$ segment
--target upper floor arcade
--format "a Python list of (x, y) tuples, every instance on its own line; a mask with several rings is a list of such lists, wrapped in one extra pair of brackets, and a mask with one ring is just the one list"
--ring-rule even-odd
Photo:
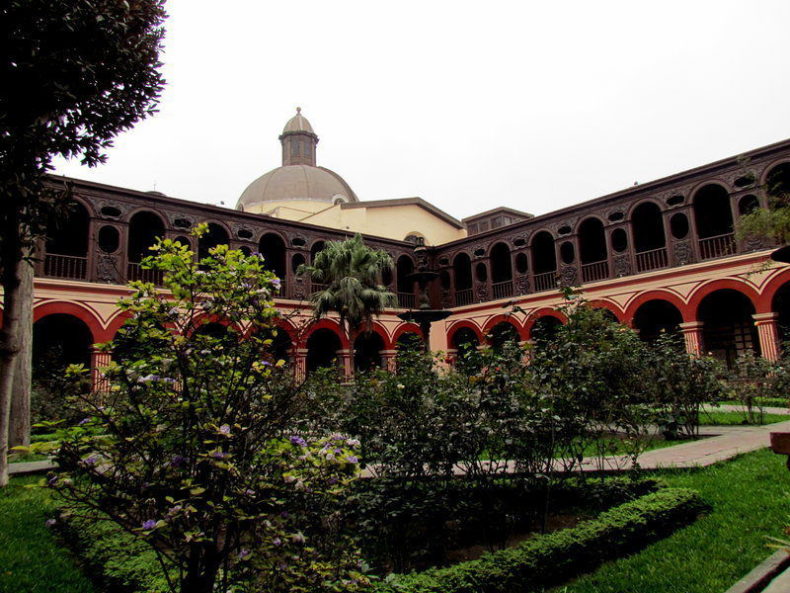
[(739, 219), (759, 207), (771, 207), (771, 196), (790, 191), (790, 144), (789, 140), (652, 182), (440, 246), (433, 251), (433, 265), (440, 275), (433, 297), (441, 306), (451, 308), (554, 290), (561, 286), (581, 286), (772, 248), (772, 242), (762, 237), (740, 237), (735, 233)]
[[(736, 238), (735, 229), (740, 217), (760, 206), (768, 208), (771, 194), (790, 190), (790, 140), (586, 202), (427, 249), (411, 243), (367, 234), (366, 243), (391, 254), (395, 267), (382, 275), (382, 283), (398, 294), (401, 307), (415, 307), (418, 287), (411, 274), (423, 266), (440, 273), (431, 293), (432, 306), (450, 308), (556, 290), (559, 285), (592, 285), (614, 279), (733, 256), (772, 247), (763, 238)], [(281, 298), (302, 301), (317, 288), (295, 273), (301, 264), (309, 262), (327, 241), (347, 238), (350, 232), (175, 199), (161, 194), (141, 192), (67, 178), (72, 185), (75, 205), (68, 217), (53, 228), (37, 265), (37, 276), (56, 279), (121, 285), (131, 280), (159, 280), (139, 264), (157, 237), (179, 239), (203, 257), (213, 245), (225, 243), (250, 253), (259, 251), (282, 282)], [(209, 232), (198, 241), (188, 231), (200, 221), (208, 224)], [(64, 183), (64, 178), (52, 177), (52, 184)]]

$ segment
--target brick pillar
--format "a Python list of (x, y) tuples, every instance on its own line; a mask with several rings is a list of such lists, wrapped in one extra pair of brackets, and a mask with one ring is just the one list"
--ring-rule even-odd
[(771, 361), (775, 361), (779, 359), (780, 355), (780, 341), (777, 323), (778, 317), (778, 313), (773, 312), (753, 314), (754, 323), (758, 330), (759, 339), (762, 356)]
[(381, 350), (380, 352), (382, 363), (383, 370), (393, 373), (396, 371), (396, 362), (397, 350)]
[(296, 381), (303, 381), (307, 375), (307, 359), (308, 349), (304, 348), (294, 348), (294, 370)]
[(679, 326), (684, 337), (686, 349), (689, 354), (698, 356), (702, 354), (703, 340), (703, 323), (699, 321), (688, 322), (680, 323)]
[(353, 351), (350, 349), (341, 349), (337, 351), (338, 359), (340, 362), (342, 371), (344, 376), (346, 380), (351, 380), (353, 377)]
[(111, 352), (102, 351), (95, 347), (91, 347), (91, 358), (90, 365), (91, 369), (92, 387), (95, 392), (108, 392), (110, 387), (108, 379), (105, 376), (102, 369), (106, 368), (111, 362)]

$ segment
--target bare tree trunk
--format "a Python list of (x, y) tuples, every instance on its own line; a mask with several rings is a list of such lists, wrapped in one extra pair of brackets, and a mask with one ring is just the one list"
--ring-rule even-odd
[(22, 262), (19, 269), (19, 278), (18, 297), (20, 315), (18, 333), (18, 347), (17, 362), (14, 372), (13, 387), (10, 414), (9, 447), (26, 446), (30, 444), (31, 421), (32, 350), (33, 302), (33, 292), (34, 270), (33, 262), (29, 258), (34, 254), (28, 251), (25, 255), (28, 259)]
[(8, 484), (8, 452), (10, 412), (14, 381), (14, 377), (19, 349), (19, 335), (21, 308), (21, 301), (19, 297), (20, 275), (21, 266), (28, 264), (21, 259), (18, 215), (12, 206), (2, 219), (2, 256), (0, 260), (3, 264), (2, 280), (4, 308), (3, 313), (3, 325), (0, 331), (0, 488)]

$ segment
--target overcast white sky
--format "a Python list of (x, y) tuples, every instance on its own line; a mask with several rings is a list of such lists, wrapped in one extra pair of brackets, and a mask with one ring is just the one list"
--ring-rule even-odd
[(247, 183), (281, 163), (278, 134), (299, 105), (319, 136), (318, 162), (342, 175), (362, 200), (420, 196), (458, 218), (501, 205), (540, 214), (790, 137), (790, 2), (786, 0), (584, 1), (544, 2), (345, 1), (169, 0), (164, 73), (168, 81), (158, 114), (118, 138), (106, 164), (96, 169), (59, 161), (58, 173), (145, 191), (156, 188), (170, 196), (233, 207)]

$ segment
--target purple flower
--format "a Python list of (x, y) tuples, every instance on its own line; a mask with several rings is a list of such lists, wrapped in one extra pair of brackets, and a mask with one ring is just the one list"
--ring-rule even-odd
[(48, 519), (45, 523), (46, 526), (48, 527), (52, 527), (58, 522), (54, 519)]
[(281, 287), (281, 281), (279, 278), (275, 278), (272, 280), (272, 284), (275, 288), (280, 289)]
[(88, 466), (92, 466), (96, 464), (99, 458), (95, 455), (91, 455), (83, 460), (83, 463)]
[(272, 544), (275, 546), (281, 546), (282, 544), (281, 538), (277, 537), (272, 540)]
[(238, 558), (241, 560), (245, 559), (250, 556), (250, 551), (245, 548), (240, 550), (238, 554)]
[(148, 519), (142, 523), (142, 529), (146, 530), (150, 530), (155, 528), (156, 526), (156, 521), (152, 519)]
[(255, 491), (251, 489), (247, 489), (244, 493), (248, 496), (253, 496), (257, 493)]
[(297, 445), (302, 447), (306, 447), (307, 443), (303, 437), (296, 435), (292, 435), (289, 440), (292, 444)]
[(177, 468), (184, 464), (188, 459), (187, 458), (180, 455), (174, 455), (171, 459), (170, 466), (174, 468)]
[(210, 453), (210, 457), (217, 459), (224, 459), (227, 455), (223, 451), (219, 450), (215, 450)]
[(90, 423), (90, 418), (87, 418), (87, 417), (83, 419), (77, 424), (80, 426), (87, 424), (89, 421)]
[(347, 461), (352, 464), (355, 464), (359, 462), (359, 459), (355, 456), (352, 455), (347, 457)]
[(219, 432), (225, 435), (229, 435), (230, 433), (230, 426), (227, 424), (223, 424), (223, 425), (219, 427)]

